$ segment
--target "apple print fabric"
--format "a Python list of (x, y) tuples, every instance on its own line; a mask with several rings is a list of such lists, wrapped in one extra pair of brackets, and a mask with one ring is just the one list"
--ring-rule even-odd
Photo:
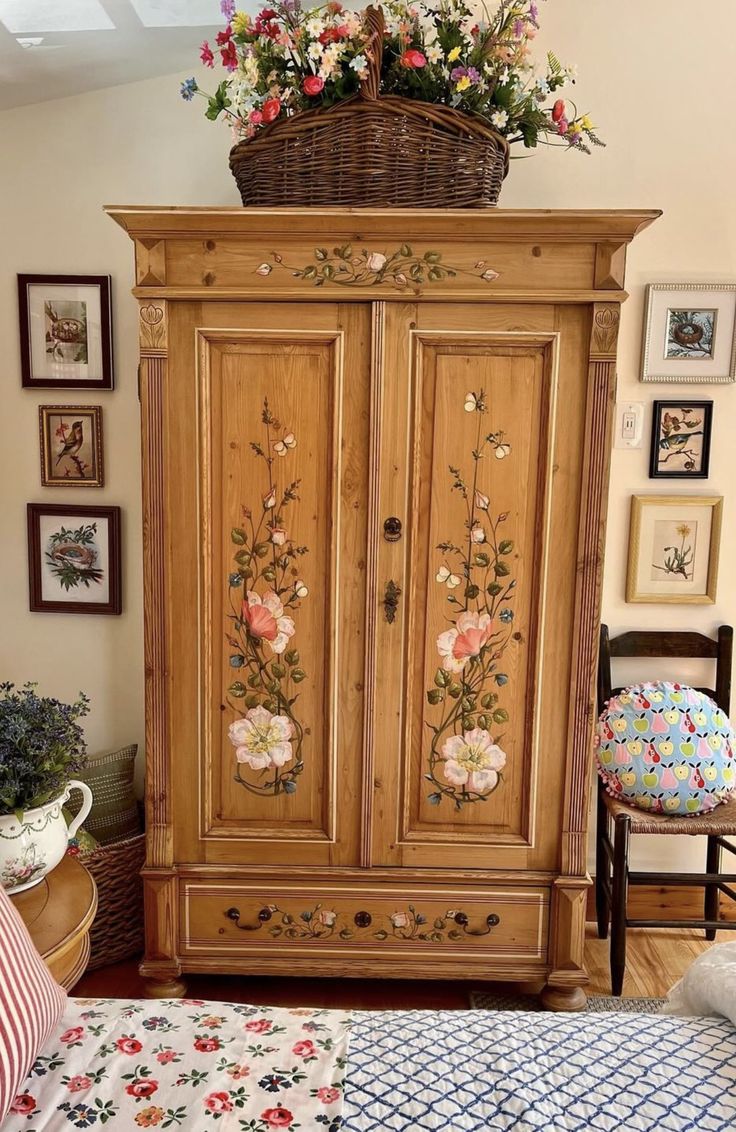
[(194, 1000), (135, 1001), (99, 1000), (69, 1000), (64, 1016), (42, 1050), (3, 1123), (3, 1132), (65, 1132), (80, 1129), (138, 1130), (142, 1128), (180, 1129), (184, 1132), (269, 1132), (276, 1129), (333, 1132), (342, 1129), (343, 1079), (347, 1059), (350, 1016), (340, 1011), (274, 1008)]
[(596, 739), (597, 770), (611, 796), (644, 810), (666, 814), (691, 815), (709, 811), (726, 799), (736, 786), (736, 737), (727, 715), (705, 694), (685, 685), (664, 682), (634, 685), (610, 700), (598, 723)]

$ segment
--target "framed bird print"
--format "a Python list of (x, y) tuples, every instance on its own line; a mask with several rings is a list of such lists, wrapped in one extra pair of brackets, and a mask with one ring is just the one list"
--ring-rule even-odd
[(645, 324), (643, 344), (641, 380), (647, 382), (689, 383), (727, 383), (736, 381), (736, 284), (654, 283), (647, 287)]
[(716, 595), (723, 502), (722, 496), (632, 496), (626, 601), (638, 603), (715, 603)]
[(98, 406), (55, 406), (41, 405), (39, 409), (41, 468), (41, 481), (43, 486), (75, 486), (102, 487), (104, 483), (102, 426), (102, 408)]
[(111, 390), (113, 386), (111, 290), (110, 276), (19, 275), (18, 280), (21, 367), (23, 388), (88, 389)]
[(707, 479), (709, 474), (713, 401), (695, 401), (673, 400), (669, 401), (654, 401), (653, 406), (652, 431), (650, 459), (650, 478)]
[(54, 612), (88, 614), (120, 614), (122, 609), (121, 590), (121, 571), (120, 508), (45, 504), (27, 504), (30, 610), (36, 612)]

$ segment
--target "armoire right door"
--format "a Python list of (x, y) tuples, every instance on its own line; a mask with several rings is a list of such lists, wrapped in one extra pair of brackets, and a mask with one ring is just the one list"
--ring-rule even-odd
[(372, 663), (373, 727), (372, 864), (436, 868), (556, 870), (558, 862), (566, 753), (580, 489), (583, 458), (589, 310), (582, 306), (404, 303), (380, 305), (376, 313), (378, 360), (374, 402), (381, 455), (376, 496), (380, 530), (372, 566), (376, 598)]

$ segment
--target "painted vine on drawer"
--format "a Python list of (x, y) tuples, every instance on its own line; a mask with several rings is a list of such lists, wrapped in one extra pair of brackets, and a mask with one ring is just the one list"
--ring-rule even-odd
[[(351, 919), (318, 903), (311, 909), (301, 911), (295, 916), (273, 904), (262, 907), (257, 914), (256, 923), (240, 923), (241, 915), (239, 908), (231, 907), (224, 914), (242, 931), (258, 931), (264, 927), (271, 937), (297, 940), (338, 938), (346, 941), (356, 937), (355, 928), (380, 942), (390, 939), (436, 943), (461, 940), (466, 935), (480, 936), (489, 934), (500, 922), (500, 917), (493, 913), (487, 915), (481, 928), (473, 928), (466, 913), (460, 910), (449, 910), (442, 916), (437, 916), (431, 921), (413, 906), (374, 918), (368, 911), (357, 911)], [(271, 919), (280, 916), (280, 922), (271, 924)]]

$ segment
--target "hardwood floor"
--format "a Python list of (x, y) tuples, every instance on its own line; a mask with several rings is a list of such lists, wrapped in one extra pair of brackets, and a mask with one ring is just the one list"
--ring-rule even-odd
[[(467, 1009), (469, 991), (478, 987), (474, 982), (387, 980), (244, 978), (229, 976), (187, 976), (188, 996), (217, 1001), (251, 1002), (257, 1004), (365, 1009)], [(624, 997), (662, 997), (699, 953), (711, 946), (700, 933), (689, 930), (663, 930), (629, 929), (629, 949)], [(144, 985), (138, 974), (136, 961), (132, 960), (86, 974), (72, 992), (75, 997), (143, 997)], [(587, 927), (586, 960), (591, 979), (588, 994), (609, 996), (608, 941), (598, 940), (593, 923)], [(718, 932), (717, 943), (735, 938), (731, 931)], [(501, 984), (493, 984), (494, 989), (502, 989)]]

